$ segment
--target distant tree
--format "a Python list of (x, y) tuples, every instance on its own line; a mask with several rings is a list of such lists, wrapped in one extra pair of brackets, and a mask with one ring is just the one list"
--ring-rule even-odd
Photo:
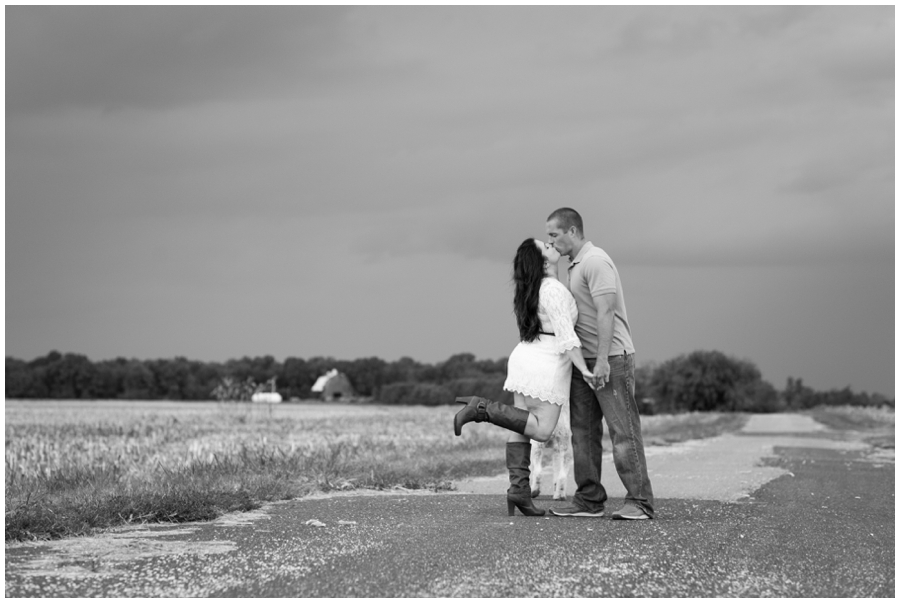
[(38, 357), (28, 363), (29, 366), (34, 368), (45, 367), (59, 362), (62, 358), (62, 354), (55, 350), (53, 350), (44, 357)]
[(452, 356), (442, 363), (437, 366), (438, 376), (438, 382), (445, 382), (450, 380), (468, 377), (474, 377), (480, 375), (481, 373), (476, 364), (474, 355), (470, 353), (460, 353)]
[(387, 365), (385, 369), (384, 383), (414, 382), (421, 381), (420, 376), (426, 366), (416, 361), (409, 357), (405, 356), (398, 360)]
[(478, 377), (465, 377), (445, 382), (441, 385), (451, 394), (443, 403), (454, 404), (456, 397), (473, 396), (480, 396), (506, 404), (513, 404), (513, 393), (502, 389), (506, 376), (498, 375), (486, 375)]
[(270, 355), (255, 358), (253, 364), (253, 377), (257, 382), (262, 383), (281, 373), (282, 368), (281, 364), (277, 362), (274, 357)]
[(314, 357), (310, 357), (307, 361), (308, 366), (312, 369), (313, 373), (317, 378), (328, 371), (336, 367), (339, 361), (333, 357), (330, 356), (326, 357), (316, 356)]
[(5, 385), (7, 398), (21, 398), (38, 397), (33, 395), (36, 389), (34, 381), (36, 370), (31, 367), (24, 361), (7, 356), (5, 367)]
[(453, 393), (443, 385), (432, 383), (401, 382), (384, 385), (380, 389), (377, 401), (384, 404), (433, 406), (447, 404), (449, 399), (452, 403)]
[(153, 375), (154, 382), (152, 397), (173, 400), (181, 400), (186, 398), (184, 388), (189, 372), (189, 367), (185, 359), (177, 358), (173, 360), (161, 359), (146, 361), (145, 365)]
[(786, 387), (780, 394), (786, 408), (793, 409), (806, 409), (818, 406), (894, 406), (894, 400), (890, 400), (879, 394), (869, 394), (865, 392), (854, 393), (849, 386), (839, 390), (835, 389), (824, 391), (816, 391), (804, 385), (802, 379), (796, 379), (788, 377)]
[(795, 379), (789, 375), (786, 386), (782, 393), (782, 398), (786, 408), (794, 410), (808, 408), (814, 403), (814, 391), (804, 385), (802, 379)]
[(423, 364), (417, 373), (415, 381), (427, 383), (435, 383), (443, 380), (441, 365)]
[(212, 399), (210, 393), (219, 380), (220, 376), (224, 371), (218, 363), (206, 363), (198, 361), (190, 361), (191, 370), (189, 378), (185, 388), (185, 393), (186, 399), (195, 400), (208, 400)]
[[(5, 374), (7, 398), (137, 399), (212, 400), (214, 391), (227, 377), (242, 397), (248, 398), (255, 385), (275, 378), (282, 396), (308, 398), (317, 378), (333, 368), (347, 374), (358, 393), (385, 403), (422, 404), (451, 404), (456, 396), (477, 395), (510, 402), (511, 394), (502, 390), (508, 358), (478, 361), (472, 353), (461, 353), (434, 364), (421, 363), (407, 356), (390, 363), (375, 357), (339, 361), (332, 357), (288, 358), (281, 364), (273, 356), (245, 357), (221, 363), (207, 363), (179, 357), (144, 361), (120, 357), (93, 363), (83, 355), (54, 351), (28, 362), (7, 356)], [(789, 377), (782, 393), (763, 380), (755, 365), (714, 351), (697, 351), (662, 363), (643, 365), (635, 369), (635, 395), (640, 404), (646, 397), (655, 399), (654, 412), (675, 412), (699, 410), (770, 412), (786, 409), (804, 409), (822, 405), (893, 406), (895, 402), (877, 394), (855, 393), (848, 388), (814, 392), (799, 379)]]
[(741, 382), (737, 387), (736, 405), (731, 410), (743, 412), (770, 413), (784, 411), (785, 407), (776, 389), (768, 382), (760, 378)]
[(292, 357), (288, 357), (282, 365), (282, 370), (278, 380), (279, 390), (283, 391), (283, 395), (289, 398), (294, 397), (304, 398), (309, 397), (311, 388), (318, 376), (314, 374), (312, 368), (307, 361), (301, 358)]
[(123, 366), (127, 365), (127, 360), (123, 358), (118, 358), (114, 360), (101, 361), (94, 363), (95, 370), (94, 393), (96, 399), (110, 400), (119, 398), (123, 391)]
[(86, 356), (68, 353), (63, 356), (52, 352), (53, 358), (48, 362), (39, 364), (43, 369), (43, 377), (49, 397), (55, 398), (72, 399), (89, 398), (93, 397), (94, 367)]
[(635, 367), (634, 375), (635, 381), (635, 390), (634, 395), (639, 404), (643, 399), (652, 398), (652, 382), (653, 374), (657, 367), (656, 363), (648, 362)]
[(379, 387), (385, 383), (387, 363), (382, 359), (375, 357), (368, 357), (355, 360), (346, 364), (344, 370), (357, 394), (364, 396), (371, 396)]
[(155, 389), (155, 378), (151, 369), (144, 363), (138, 360), (133, 359), (128, 361), (123, 367), (122, 390), (119, 397), (123, 399), (139, 400), (154, 399), (158, 398)]
[(505, 357), (494, 360), (487, 359), (478, 361), (475, 364), (476, 368), (484, 375), (501, 375), (505, 378), (507, 372), (508, 358)]
[(767, 384), (763, 384), (759, 370), (751, 362), (733, 359), (718, 351), (696, 351), (664, 362), (654, 371), (651, 386), (658, 409), (663, 412), (696, 411), (753, 411), (758, 404), (765, 408), (770, 406), (774, 388)]

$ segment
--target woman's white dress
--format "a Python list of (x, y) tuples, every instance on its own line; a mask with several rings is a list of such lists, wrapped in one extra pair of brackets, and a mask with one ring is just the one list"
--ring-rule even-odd
[(573, 327), (577, 317), (577, 306), (573, 297), (566, 287), (556, 279), (545, 278), (540, 286), (538, 316), (541, 323), (541, 330), (555, 335), (541, 335), (532, 342), (520, 342), (513, 351), (508, 360), (507, 376), (503, 389), (560, 405), (568, 404), (572, 364), (566, 352), (581, 345)]

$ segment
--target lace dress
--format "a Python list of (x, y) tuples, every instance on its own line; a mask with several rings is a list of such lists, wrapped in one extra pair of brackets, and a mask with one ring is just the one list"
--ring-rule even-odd
[(541, 331), (555, 335), (541, 335), (532, 342), (520, 342), (509, 356), (507, 376), (503, 389), (560, 405), (568, 405), (572, 365), (566, 351), (582, 346), (573, 328), (578, 313), (576, 302), (565, 286), (555, 279), (545, 278), (540, 285), (538, 317), (541, 323)]

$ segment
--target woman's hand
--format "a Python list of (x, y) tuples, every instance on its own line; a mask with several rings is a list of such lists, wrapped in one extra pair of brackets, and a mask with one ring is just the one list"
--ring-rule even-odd
[(586, 368), (581, 370), (582, 376), (586, 383), (592, 387), (592, 389), (595, 389), (595, 377), (593, 373)]

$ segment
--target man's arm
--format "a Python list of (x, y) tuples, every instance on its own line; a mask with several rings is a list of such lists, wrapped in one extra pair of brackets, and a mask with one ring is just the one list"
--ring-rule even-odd
[(617, 294), (615, 292), (592, 296), (597, 315), (598, 337), (598, 349), (596, 363), (593, 371), (595, 378), (596, 387), (601, 388), (609, 381), (610, 368), (608, 358), (613, 338), (614, 312)]

